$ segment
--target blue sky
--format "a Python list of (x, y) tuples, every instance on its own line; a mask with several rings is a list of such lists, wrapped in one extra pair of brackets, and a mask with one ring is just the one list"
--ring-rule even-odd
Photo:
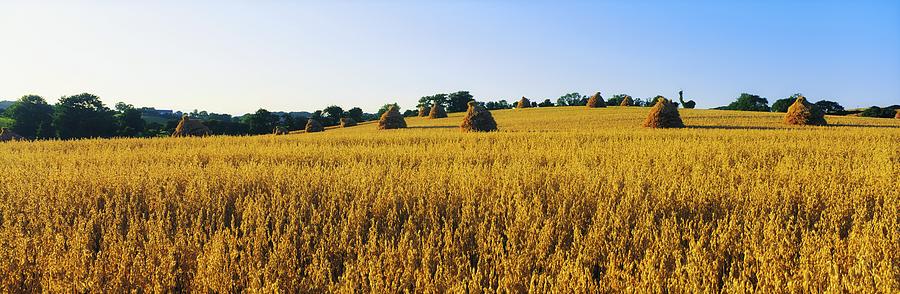
[(109, 106), (120, 101), (140, 106), (241, 114), (263, 108), (280, 111), (317, 110), (333, 104), (348, 108), (356, 105), (371, 113), (386, 102), (399, 102), (403, 108), (413, 107), (420, 96), (469, 89), (478, 100), (555, 99), (568, 92), (588, 94), (601, 90), (606, 98), (621, 92), (640, 98), (662, 95), (675, 98), (680, 88), (702, 108), (726, 105), (742, 92), (756, 93), (773, 101), (800, 91), (814, 101), (825, 99), (837, 101), (847, 107), (900, 104), (900, 1), (573, 1), (314, 1), (202, 1), (183, 3), (176, 1), (59, 1), (0, 1), (0, 99), (13, 99), (26, 94), (40, 94), (53, 103), (61, 96), (87, 92), (99, 95)]

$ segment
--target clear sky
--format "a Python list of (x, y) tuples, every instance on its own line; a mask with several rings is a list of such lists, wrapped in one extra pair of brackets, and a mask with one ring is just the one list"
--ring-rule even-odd
[(11, 1), (0, 1), (0, 99), (12, 100), (26, 94), (40, 94), (53, 104), (60, 96), (88, 92), (98, 95), (108, 106), (120, 101), (136, 105), (181, 110), (197, 109), (242, 115), (262, 107), (274, 111), (317, 110), (333, 104), (345, 107), (359, 106), (370, 113), (386, 102), (399, 102), (403, 108), (413, 107), (420, 96), (468, 89), (478, 100), (553, 99), (572, 91), (588, 94), (601, 90), (607, 98), (619, 92), (642, 98), (659, 95), (676, 98), (679, 88), (701, 108), (723, 106), (745, 91), (775, 100), (801, 91), (811, 100), (835, 100), (847, 107), (900, 104), (900, 1), (587, 1), (583, 2), (541, 1), (188, 1)]

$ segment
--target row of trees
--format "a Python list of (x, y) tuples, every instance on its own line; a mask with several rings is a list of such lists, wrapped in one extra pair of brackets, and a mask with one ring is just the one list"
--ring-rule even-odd
[(26, 95), (14, 103), (4, 111), (4, 115), (12, 119), (11, 129), (18, 134), (30, 138), (58, 138), (67, 139), (93, 137), (136, 136), (142, 132), (146, 125), (141, 116), (141, 112), (130, 105), (122, 103), (117, 104), (114, 110), (109, 108), (102, 103), (97, 96), (86, 93), (62, 97), (57, 104), (51, 105), (42, 97), (34, 95)]
[(467, 91), (459, 91), (451, 94), (436, 94), (428, 96), (424, 96), (419, 99), (416, 107), (430, 107), (437, 105), (444, 107), (447, 112), (462, 112), (466, 111), (468, 107), (467, 103), (474, 100), (474, 97)]
[[(15, 133), (31, 139), (49, 139), (53, 138), (66, 139), (124, 137), (144, 137), (167, 136), (173, 132), (180, 118), (181, 112), (163, 115), (153, 108), (136, 108), (132, 105), (118, 102), (112, 110), (96, 96), (88, 93), (74, 95), (62, 97), (56, 104), (49, 104), (43, 97), (35, 95), (24, 96), (5, 109), (0, 115), (10, 119), (10, 127)], [(278, 125), (293, 130), (303, 129), (310, 118), (315, 119), (327, 126), (337, 125), (341, 117), (348, 117), (358, 121), (374, 120), (376, 115), (364, 113), (360, 107), (354, 107), (346, 111), (338, 106), (330, 106), (307, 115), (300, 115), (293, 113), (276, 113), (263, 109), (237, 118), (230, 115), (195, 111), (188, 114), (191, 118), (203, 121), (213, 134), (232, 135), (270, 134)]]
[[(801, 94), (798, 93), (786, 98), (776, 100), (770, 107), (767, 99), (756, 95), (746, 93), (742, 93), (735, 101), (726, 106), (716, 108), (714, 109), (731, 110), (773, 112), (787, 112), (788, 109)], [(890, 107), (882, 108), (875, 106), (870, 107), (859, 113), (860, 116), (867, 117), (873, 117), (892, 118), (900, 107), (896, 105)], [(821, 100), (814, 103), (827, 114), (834, 115), (844, 115), (854, 113), (846, 111), (844, 107), (836, 102), (828, 100)]]
[[(153, 108), (135, 108), (132, 104), (118, 103), (110, 110), (97, 96), (87, 93), (61, 97), (58, 103), (51, 105), (43, 97), (27, 94), (7, 108), (2, 114), (12, 120), (11, 129), (18, 134), (30, 138), (58, 138), (62, 139), (121, 137), (147, 137), (168, 135), (175, 129), (181, 112), (148, 123), (145, 117), (158, 114)], [(193, 118), (202, 120), (210, 129), (213, 134), (236, 135), (261, 134), (270, 133), (275, 127), (280, 126), (293, 130), (303, 129), (308, 119), (314, 119), (326, 126), (338, 125), (341, 118), (350, 118), (359, 122), (377, 119), (392, 106), (398, 106), (394, 103), (382, 106), (376, 114), (364, 113), (360, 107), (346, 109), (333, 105), (306, 115), (298, 115), (294, 113), (274, 113), (264, 109), (236, 118), (229, 115), (194, 111), (189, 115)], [(767, 99), (754, 94), (742, 93), (735, 101), (726, 106), (715, 108), (728, 110), (785, 112), (800, 94), (795, 94), (787, 98), (776, 100), (770, 107)], [(475, 98), (467, 91), (460, 91), (449, 94), (437, 94), (421, 97), (416, 107), (431, 107), (441, 105), (449, 112), (463, 112), (467, 110), (467, 103)], [(574, 92), (560, 96), (554, 104), (549, 98), (540, 102), (532, 102), (532, 107), (575, 106), (585, 106), (589, 96)], [(861, 112), (860, 116), (881, 117), (893, 117), (898, 106), (883, 108), (873, 106)], [(814, 103), (828, 114), (847, 114), (843, 106), (833, 101), (823, 100)], [(484, 107), (490, 110), (514, 108), (514, 104), (504, 100), (481, 102)], [(632, 99), (632, 106), (653, 106), (657, 100), (653, 98)], [(617, 94), (606, 100), (609, 105), (618, 105), (630, 95)], [(409, 109), (402, 113), (406, 116), (417, 116), (417, 110)]]

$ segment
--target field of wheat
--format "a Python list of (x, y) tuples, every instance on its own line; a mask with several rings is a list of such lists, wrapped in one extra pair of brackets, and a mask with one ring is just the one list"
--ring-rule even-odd
[(120, 292), (138, 289), (153, 292), (189, 291), (214, 292), (499, 292), (871, 292), (900, 292), (900, 120), (828, 116), (828, 127), (791, 127), (780, 125), (780, 114), (705, 110), (680, 110), (687, 129), (640, 129), (648, 108), (618, 107), (599, 109), (562, 107), (493, 111), (501, 131), (490, 133), (458, 132), (461, 113), (443, 119), (407, 118), (410, 129), (377, 131), (374, 123), (306, 135), (20, 142), (0, 143), (0, 292)]

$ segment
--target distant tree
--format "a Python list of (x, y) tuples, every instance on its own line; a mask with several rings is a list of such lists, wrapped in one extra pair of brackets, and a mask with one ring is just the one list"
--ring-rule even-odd
[(626, 94), (616, 94), (607, 100), (607, 105), (617, 106), (621, 104), (622, 100), (623, 100), (627, 97), (631, 97), (630, 95)]
[(742, 93), (738, 99), (727, 106), (723, 109), (731, 110), (750, 111), (763, 111), (768, 112), (770, 110), (767, 99), (759, 96), (746, 93)]
[(395, 108), (396, 106), (399, 112), (400, 108), (398, 104), (396, 103), (390, 103), (382, 106), (375, 115), (376, 118), (380, 118), (382, 114), (388, 111), (390, 107), (394, 106)]
[(244, 123), (248, 124), (250, 133), (255, 134), (266, 134), (271, 133), (277, 124), (279, 120), (279, 118), (267, 110), (261, 108), (254, 113), (244, 116)]
[(369, 113), (363, 113), (362, 115), (363, 121), (369, 121), (378, 120), (380, 117), (375, 114)]
[(250, 124), (234, 121), (210, 120), (208, 121), (204, 121), (204, 124), (209, 128), (211, 133), (217, 135), (229, 135), (233, 136), (253, 134), (250, 129)]
[(341, 107), (333, 105), (329, 106), (322, 110), (324, 117), (326, 117), (330, 119), (335, 121), (339, 120), (344, 111)]
[(355, 108), (352, 108), (346, 112), (346, 116), (358, 122), (360, 122), (364, 121), (363, 116), (364, 113), (362, 109), (358, 107), (353, 107)]
[(416, 110), (406, 110), (401, 114), (405, 117), (414, 117), (418, 116), (418, 111)]
[(115, 105), (117, 112), (116, 116), (118, 123), (118, 133), (120, 136), (133, 137), (142, 136), (145, 128), (146, 123), (142, 117), (141, 111), (137, 109), (132, 105), (120, 102)]
[(842, 112), (846, 109), (842, 106), (836, 102), (826, 100), (822, 100), (815, 103), (818, 107), (822, 109), (826, 114), (834, 114)]
[(448, 103), (447, 112), (462, 112), (468, 110), (468, 102), (474, 100), (473, 96), (467, 91), (459, 91), (454, 93), (453, 93), (448, 96)]
[(165, 126), (157, 122), (151, 122), (147, 124), (146, 123), (144, 134), (149, 137), (157, 137), (166, 136), (171, 134), (165, 131)]
[(531, 103), (531, 107), (537, 107), (538, 104), (536, 103), (538, 102), (532, 101)]
[(294, 130), (298, 130), (297, 126), (299, 125), (297, 121), (294, 116), (289, 113), (286, 113), (282, 114), (277, 124), (277, 126), (281, 126), (286, 128), (290, 131)]
[(104, 138), (113, 136), (116, 132), (116, 120), (114, 116), (114, 112), (104, 105), (97, 96), (86, 93), (61, 98), (59, 102), (55, 107), (54, 116), (54, 124), (58, 132), (58, 136), (63, 139), (91, 138), (98, 137)]
[(11, 130), (22, 136), (30, 138), (50, 138), (55, 136), (53, 124), (53, 107), (46, 102), (42, 97), (35, 95), (26, 95), (21, 98), (8, 107), (5, 111), (6, 116), (14, 120), (11, 126)]
[(896, 110), (889, 108), (882, 108), (877, 106), (873, 106), (864, 110), (860, 115), (864, 117), (890, 118), (893, 118), (896, 114)]
[(509, 109), (513, 108), (513, 105), (509, 104), (506, 100), (500, 100), (495, 102), (493, 101), (489, 101), (485, 103), (484, 104), (485, 108), (489, 110)]
[(774, 102), (771, 107), (771, 111), (774, 112), (783, 112), (781, 113), (787, 112), (788, 108), (792, 105), (801, 94), (797, 93), (787, 98), (779, 99)]
[(589, 97), (581, 95), (580, 93), (575, 92), (569, 93), (562, 96), (557, 99), (557, 106), (582, 106), (586, 105)]
[(550, 99), (545, 99), (544, 101), (538, 104), (538, 107), (552, 107), (554, 106), (553, 101), (552, 103)]
[[(644, 106), (647, 107), (651, 107), (655, 106), (658, 102), (660, 98), (666, 98), (662, 95), (658, 95), (652, 98), (648, 98), (642, 101), (640, 100), (642, 99), (637, 99), (636, 105)], [(678, 103), (674, 102), (673, 102), (677, 107)]]
[(416, 106), (416, 108), (423, 106), (430, 107), (434, 105), (439, 105), (447, 107), (449, 99), (447, 94), (433, 94), (435, 95), (421, 97), (418, 102), (420, 102)]

